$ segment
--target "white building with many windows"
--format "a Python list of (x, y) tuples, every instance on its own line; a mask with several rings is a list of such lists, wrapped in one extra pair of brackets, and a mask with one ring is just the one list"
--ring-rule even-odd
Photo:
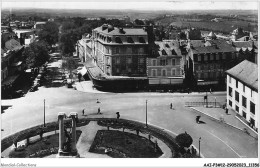
[(240, 118), (252, 128), (255, 130), (259, 129), (258, 128), (259, 114), (259, 106), (258, 83), (258, 69), (257, 64), (251, 62), (246, 60), (244, 60), (244, 61), (232, 68), (226, 71), (227, 75), (227, 108), (231, 108), (239, 114)]

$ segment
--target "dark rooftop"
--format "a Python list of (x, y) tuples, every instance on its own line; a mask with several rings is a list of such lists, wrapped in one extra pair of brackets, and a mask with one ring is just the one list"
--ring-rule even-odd
[(257, 64), (251, 62), (246, 60), (244, 60), (244, 61), (232, 68), (226, 71), (226, 73), (243, 82), (248, 86), (251, 88), (256, 90), (257, 92), (258, 90), (258, 68)]

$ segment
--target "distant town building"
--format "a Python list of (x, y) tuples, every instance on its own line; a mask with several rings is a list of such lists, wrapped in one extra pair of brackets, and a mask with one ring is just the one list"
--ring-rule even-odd
[(227, 75), (227, 108), (231, 108), (239, 114), (241, 119), (255, 130), (257, 131), (258, 129), (259, 115), (259, 105), (258, 82), (258, 68), (257, 64), (255, 64), (246, 60), (244, 60), (244, 61), (232, 68), (226, 71)]
[(149, 85), (163, 85), (179, 85), (183, 83), (184, 73), (184, 68), (183, 55), (178, 41), (174, 40), (165, 40), (161, 41), (156, 41), (152, 51), (152, 55), (147, 58), (147, 75), (149, 79)]
[(146, 59), (148, 55), (148, 34), (146, 28), (120, 28), (114, 27), (110, 25), (105, 24), (93, 30), (92, 36), (93, 38), (93, 56), (94, 60), (97, 65), (106, 75), (111, 76), (136, 76), (134, 77), (142, 76), (140, 77), (146, 76)]
[(35, 35), (36, 31), (33, 29), (17, 29), (13, 30), (14, 32), (17, 36), (20, 41), (21, 46), (22, 45), (26, 45), (27, 46), (31, 43), (35, 41), (36, 37), (35, 39)]
[(187, 39), (194, 40), (198, 40), (202, 39), (201, 31), (199, 29), (191, 28), (185, 31), (185, 32)]
[(36, 22), (34, 26), (34, 29), (42, 29), (43, 27), (46, 23), (47, 22)]
[(241, 28), (240, 27), (238, 28), (232, 31), (234, 32), (230, 33), (233, 34), (231, 36), (231, 40), (234, 41), (238, 41), (236, 40), (243, 41), (245, 40), (245, 38), (242, 38), (246, 36), (247, 38), (246, 39), (249, 40), (249, 37), (250, 33), (245, 31)]

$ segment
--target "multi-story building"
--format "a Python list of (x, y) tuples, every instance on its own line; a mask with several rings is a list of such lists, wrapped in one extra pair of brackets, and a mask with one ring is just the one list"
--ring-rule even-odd
[(236, 49), (236, 60), (237, 64), (241, 62), (246, 59), (252, 62), (257, 64), (258, 43), (258, 41), (230, 41), (232, 42), (228, 42)]
[(92, 33), (93, 41), (93, 50), (92, 54), (96, 64), (107, 76), (125, 76), (138, 77), (146, 76), (146, 59), (148, 55), (148, 34), (146, 28), (120, 28), (114, 27), (110, 25), (105, 24), (93, 30), (93, 35)]
[(21, 57), (23, 49), (23, 45), (22, 47), (19, 42), (14, 39), (9, 39), (11, 40), (6, 41), (4, 47), (2, 47), (1, 52), (1, 80), (2, 96), (4, 96), (13, 90), (12, 89), (12, 88), (16, 80), (24, 69), (24, 65)]
[[(209, 40), (211, 41), (206, 41), (202, 47), (200, 42), (198, 46), (199, 47), (194, 47), (191, 43), (187, 45), (188, 56), (186, 59), (187, 63), (185, 63), (189, 66), (192, 65), (191, 69), (192, 67), (193, 74), (197, 80), (198, 81), (198, 85), (212, 85), (221, 83), (219, 82), (224, 82), (224, 81), (226, 77), (224, 72), (234, 66), (233, 58), (234, 59), (236, 55), (236, 50), (229, 44), (224, 40)], [(186, 67), (189, 68), (191, 67)]]
[(76, 51), (77, 55), (81, 61), (81, 62), (85, 62), (91, 58), (92, 58), (92, 42), (90, 38), (92, 37), (88, 34), (83, 34), (81, 40), (78, 40), (78, 41), (76, 45)]
[(232, 68), (227, 71), (226, 70), (227, 76), (227, 106), (235, 111), (240, 115), (242, 120), (244, 121), (254, 129), (257, 130), (258, 128), (259, 111), (259, 106), (258, 83), (258, 69), (257, 64), (251, 62), (246, 60), (244, 60), (244, 61)]
[(152, 51), (152, 55), (147, 58), (147, 75), (149, 79), (149, 84), (152, 85), (166, 85), (183, 84), (184, 70), (183, 54), (180, 48), (179, 42), (175, 40), (165, 40), (163, 41), (156, 41), (155, 44), (154, 48)]

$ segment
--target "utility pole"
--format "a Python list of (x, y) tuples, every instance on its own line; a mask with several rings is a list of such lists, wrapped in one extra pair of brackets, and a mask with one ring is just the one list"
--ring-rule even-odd
[(146, 102), (146, 127), (148, 127), (147, 124), (147, 99)]
[(206, 92), (206, 108), (208, 108), (208, 100), (207, 89)]
[(45, 98), (44, 100), (44, 128), (45, 126)]
[(199, 158), (200, 156), (200, 146), (201, 136), (199, 139)]

